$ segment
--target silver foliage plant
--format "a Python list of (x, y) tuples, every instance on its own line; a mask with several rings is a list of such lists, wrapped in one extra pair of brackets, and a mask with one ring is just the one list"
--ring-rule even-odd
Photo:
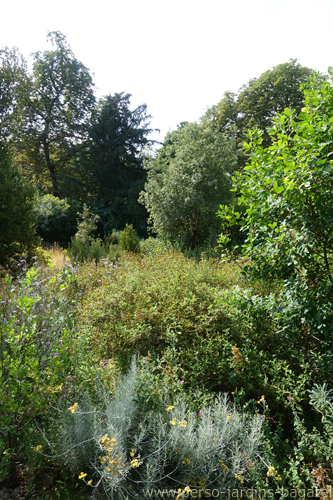
[(261, 456), (264, 440), (262, 429), (263, 417), (259, 415), (248, 415), (240, 412), (230, 405), (226, 394), (218, 396), (215, 406), (204, 408), (197, 414), (189, 411), (180, 397), (168, 405), (168, 395), (164, 394), (165, 404), (162, 410), (146, 410), (138, 400), (137, 390), (140, 374), (134, 359), (129, 372), (117, 383), (112, 399), (108, 393), (102, 390), (101, 395), (103, 410), (96, 409), (87, 396), (64, 412), (60, 423), (57, 450), (58, 459), (66, 463), (74, 473), (92, 487), (93, 496), (103, 492), (109, 499), (143, 498), (147, 491), (169, 490), (180, 498), (192, 488), (205, 490), (216, 488), (244, 489), (253, 487), (252, 475), (264, 477), (267, 468)]

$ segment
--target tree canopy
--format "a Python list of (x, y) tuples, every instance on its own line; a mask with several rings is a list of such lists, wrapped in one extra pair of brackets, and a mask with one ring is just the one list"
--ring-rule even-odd
[(146, 105), (142, 105), (133, 110), (130, 109), (130, 94), (118, 93), (101, 98), (93, 111), (88, 132), (88, 139), (79, 150), (78, 163), (82, 175), (82, 179), (90, 193), (92, 202), (103, 223), (105, 232), (111, 232), (113, 228), (121, 229), (131, 222), (141, 235), (146, 235), (147, 212), (137, 201), (146, 179), (146, 173), (142, 166), (142, 153), (144, 148), (149, 142), (147, 137), (150, 131), (149, 126), (150, 117), (147, 113)]
[(232, 199), (230, 175), (234, 169), (236, 157), (234, 143), (209, 125), (194, 123), (185, 123), (176, 130), (167, 134), (162, 148), (158, 150), (157, 155), (146, 159), (145, 167), (148, 173), (148, 180), (141, 195), (141, 202), (145, 204), (150, 216), (149, 220), (155, 233), (170, 240), (193, 248), (205, 242), (210, 237), (214, 239), (219, 231), (220, 223), (216, 215), (221, 199), (226, 203), (230, 203)]
[(26, 123), (22, 133), (24, 155), (23, 160), (34, 170), (42, 173), (46, 171), (51, 182), (51, 193), (56, 196), (60, 195), (59, 175), (66, 169), (71, 157), (71, 147), (86, 137), (86, 124), (95, 102), (92, 78), (87, 68), (75, 58), (63, 34), (59, 32), (49, 32), (48, 38), (55, 50), (34, 53), (34, 59), (31, 91), (26, 97), (24, 103), (24, 114)]
[(268, 129), (273, 123), (274, 116), (278, 113), (282, 113), (285, 108), (294, 109), (297, 117), (304, 103), (304, 95), (300, 88), (301, 84), (305, 83), (308, 78), (315, 74), (314, 70), (300, 65), (295, 58), (288, 62), (278, 65), (262, 74), (259, 78), (251, 79), (246, 85), (242, 86), (238, 93), (226, 92), (220, 102), (210, 112), (214, 122), (221, 131), (235, 137), (237, 145), (240, 149), (238, 163), (240, 167), (244, 166), (246, 158), (242, 150), (242, 144), (247, 138), (247, 134), (250, 129), (257, 127), (263, 131), (262, 137), (264, 146), (269, 146), (271, 141)]

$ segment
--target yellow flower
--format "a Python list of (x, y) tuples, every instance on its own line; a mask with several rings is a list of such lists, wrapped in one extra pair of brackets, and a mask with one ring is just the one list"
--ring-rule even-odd
[(183, 464), (187, 464), (190, 465), (191, 464), (191, 460), (189, 458), (185, 458), (183, 461)]
[(78, 406), (78, 405), (77, 401), (73, 406), (69, 407), (68, 410), (69, 411), (73, 414), (74, 414)]
[(279, 481), (283, 480), (282, 479), (282, 478), (279, 474), (276, 479)]
[(260, 400), (257, 401), (258, 404), (262, 403), (263, 401), (264, 403), (265, 398), (263, 394), (260, 399)]
[(177, 422), (176, 418), (173, 418), (170, 422), (171, 425), (175, 426)]
[(39, 445), (35, 447), (33, 451), (36, 452), (40, 451), (43, 447), (42, 445)]
[(235, 478), (241, 482), (242, 485), (244, 482), (244, 478), (241, 473), (237, 473), (239, 474), (235, 474)]
[(167, 412), (172, 411), (175, 407), (171, 405), (169, 405), (166, 409)]
[(131, 461), (131, 466), (134, 467), (139, 467), (139, 463), (137, 459), (135, 459)]
[(174, 451), (179, 452), (180, 452), (180, 448), (179, 450), (178, 448)]
[(183, 422), (179, 422), (179, 426), (182, 428), (186, 428), (187, 424), (187, 421), (185, 420), (181, 421)]
[(92, 485), (92, 480), (90, 480), (86, 483), (89, 485)]
[(271, 465), (268, 469), (267, 473), (267, 477), (273, 477), (277, 474), (277, 470), (272, 466)]
[(184, 493), (188, 493), (186, 492), (191, 493), (191, 488), (188, 486), (186, 486), (184, 490)]
[(229, 414), (231, 415), (227, 415), (227, 420), (229, 420), (235, 417), (233, 416), (235, 415)]
[(80, 479), (84, 479), (87, 475), (87, 473), (85, 473), (81, 472), (78, 478)]
[(216, 442), (216, 438), (213, 438), (213, 443)]
[(219, 460), (219, 461), (221, 468), (222, 468), (228, 471), (231, 470), (225, 465), (227, 464), (224, 464), (223, 460)]
[(132, 449), (130, 453), (130, 456), (133, 457), (134, 457), (135, 453), (136, 453), (136, 449)]

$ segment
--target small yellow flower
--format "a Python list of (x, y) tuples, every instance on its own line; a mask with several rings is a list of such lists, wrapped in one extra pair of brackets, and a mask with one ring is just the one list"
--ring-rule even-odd
[(40, 451), (43, 447), (42, 445), (39, 445), (35, 447), (33, 451), (36, 452)]
[(134, 467), (139, 467), (139, 463), (137, 459), (135, 459), (131, 461), (131, 466)]
[(283, 480), (282, 479), (282, 478), (279, 474), (276, 479), (279, 481)]
[(69, 407), (68, 410), (69, 411), (73, 414), (74, 414), (78, 406), (78, 405), (77, 401), (73, 406)]
[(87, 475), (87, 473), (85, 473), (81, 472), (78, 478), (80, 479), (84, 479)]
[(235, 478), (241, 482), (242, 485), (244, 482), (244, 478), (241, 473), (237, 473), (239, 474), (235, 474)]
[(186, 428), (187, 424), (187, 421), (185, 420), (181, 421), (183, 422), (179, 422), (179, 426), (182, 428)]
[(171, 405), (169, 405), (166, 409), (167, 412), (172, 411), (175, 407)]
[(133, 457), (134, 457), (135, 453), (136, 453), (136, 449), (132, 449), (130, 453), (130, 456)]
[(264, 403), (265, 398), (263, 394), (260, 399), (260, 400), (257, 401), (258, 404), (262, 403), (263, 401)]
[(191, 488), (188, 486), (186, 486), (184, 490), (184, 493), (191, 493)]
[(191, 464), (191, 460), (189, 458), (185, 458), (183, 461), (183, 464), (187, 464), (190, 465)]
[(219, 460), (220, 465), (222, 469), (224, 469), (228, 471), (231, 470), (225, 465), (227, 464), (224, 464), (223, 460)]
[(213, 438), (213, 443), (216, 442), (216, 438)]
[(272, 466), (271, 465), (268, 469), (267, 473), (267, 477), (272, 477), (276, 476), (277, 472), (277, 470)]
[(229, 420), (235, 417), (233, 416), (235, 415), (229, 414), (231, 415), (227, 415), (227, 420)]
[(175, 426), (177, 422), (176, 418), (173, 418), (170, 422), (171, 425)]
[(89, 485), (92, 485), (92, 480), (90, 480), (86, 483)]
[(174, 451), (179, 452), (180, 452), (180, 449), (178, 448)]

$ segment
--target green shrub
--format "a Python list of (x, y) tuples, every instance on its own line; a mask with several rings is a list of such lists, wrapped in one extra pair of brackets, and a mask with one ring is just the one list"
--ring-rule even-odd
[(78, 230), (74, 237), (71, 240), (71, 244), (68, 249), (68, 254), (72, 262), (80, 263), (93, 261), (97, 264), (101, 258), (105, 258), (108, 252), (108, 248), (107, 247), (100, 238), (94, 238), (93, 235), (97, 228), (96, 224), (100, 216), (91, 213), (86, 205), (84, 203), (83, 211), (80, 216), (81, 220), (78, 223)]
[(140, 249), (139, 240), (136, 232), (131, 223), (131, 225), (126, 224), (126, 226), (119, 234), (119, 243), (120, 249), (125, 251), (130, 252), (135, 254), (140, 252)]
[(313, 352), (306, 349), (308, 338), (292, 345), (281, 341), (281, 336), (276, 334), (278, 326), (272, 321), (264, 308), (247, 309), (252, 292), (241, 288), (247, 283), (239, 282), (240, 270), (235, 263), (220, 263), (204, 260), (197, 262), (176, 253), (161, 255), (147, 255), (143, 258), (138, 256), (123, 255), (117, 268), (110, 274), (102, 273), (97, 287), (88, 287), (80, 318), (80, 331), (90, 338), (92, 352), (99, 359), (103, 358), (112, 359), (124, 370), (133, 354), (150, 355), (153, 366), (159, 366), (162, 360), (173, 376), (171, 383), (177, 386), (183, 379), (185, 387), (195, 389), (198, 385), (207, 394), (213, 392), (230, 392), (234, 400), (253, 412), (259, 408), (257, 403), (263, 395), (270, 409), (270, 423), (273, 431), (278, 423), (283, 426), (284, 437), (289, 439), (293, 436), (292, 411), (286, 401), (288, 396), (295, 398), (300, 408), (308, 401), (307, 389), (325, 380), (325, 374), (313, 370)]
[(51, 244), (56, 242), (63, 246), (67, 246), (70, 242), (77, 230), (77, 214), (79, 206), (75, 200), (65, 199), (60, 199), (50, 194), (46, 194), (38, 197), (35, 207), (35, 212), (37, 215), (37, 234), (46, 242)]
[(4, 267), (16, 265), (20, 258), (25, 255), (30, 262), (33, 255), (33, 250), (37, 243), (35, 224), (36, 224), (36, 217), (34, 213), (35, 189), (20, 175), (18, 171), (12, 163), (12, 156), (8, 146), (0, 141), (0, 250), (0, 265)]
[[(282, 114), (276, 116), (269, 132), (271, 145), (264, 148), (262, 131), (256, 130), (249, 133), (250, 141), (243, 144), (249, 155), (249, 162), (242, 171), (235, 174), (233, 181), (240, 195), (239, 203), (246, 208), (245, 216), (227, 206), (221, 207), (220, 214), (227, 225), (243, 223), (243, 229), (248, 235), (242, 252), (249, 260), (244, 272), (254, 281), (261, 279), (268, 283), (283, 282), (283, 286), (270, 311), (275, 320), (281, 324), (281, 334), (288, 343), (301, 342), (306, 334), (310, 340), (316, 338), (321, 351), (316, 360), (318, 368), (332, 371), (333, 345), (332, 271), (333, 267), (333, 226), (332, 222), (333, 202), (332, 192), (333, 170), (331, 146), (332, 142), (333, 100), (333, 69), (329, 67), (330, 81), (314, 77), (303, 86), (305, 101), (301, 113), (297, 116), (294, 110), (286, 108)], [(222, 242), (227, 243), (228, 238), (224, 237)]]

